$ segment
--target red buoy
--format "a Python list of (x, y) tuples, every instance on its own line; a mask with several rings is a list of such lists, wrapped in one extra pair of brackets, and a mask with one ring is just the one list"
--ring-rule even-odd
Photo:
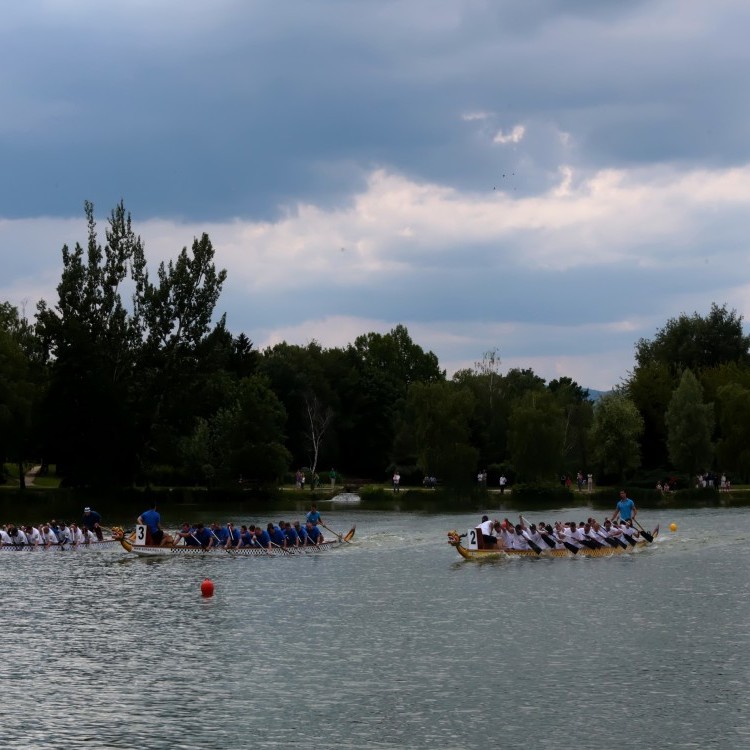
[(212, 597), (214, 593), (214, 584), (208, 577), (202, 581), (200, 588), (203, 597)]

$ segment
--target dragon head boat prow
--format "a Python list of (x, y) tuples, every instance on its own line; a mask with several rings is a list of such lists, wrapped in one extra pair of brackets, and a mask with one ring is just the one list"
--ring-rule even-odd
[(452, 530), (447, 533), (448, 543), (455, 547), (461, 544), (461, 539), (466, 536), (465, 534), (461, 535), (456, 530)]

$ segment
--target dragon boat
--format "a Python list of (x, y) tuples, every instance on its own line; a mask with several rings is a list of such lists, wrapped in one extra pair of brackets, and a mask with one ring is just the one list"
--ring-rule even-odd
[(574, 552), (571, 548), (551, 549), (543, 549), (538, 552), (531, 549), (525, 550), (512, 549), (503, 547), (484, 547), (481, 530), (476, 528), (470, 529), (464, 535), (455, 530), (448, 531), (448, 543), (453, 546), (462, 558), (468, 560), (484, 560), (517, 557), (530, 558), (608, 557), (625, 554), (630, 554), (651, 545), (658, 535), (659, 529), (658, 524), (653, 531), (647, 534), (651, 537), (650, 541), (644, 537), (625, 547), (619, 546), (603, 546), (595, 548), (583, 547), (579, 548)]
[(113, 538), (93, 541), (87, 543), (69, 544), (40, 545), (28, 544), (0, 544), (0, 552), (26, 552), (43, 553), (56, 554), (60, 552), (71, 552), (116, 549), (121, 540)]
[(271, 557), (315, 554), (336, 549), (350, 543), (355, 533), (356, 527), (352, 527), (348, 532), (329, 541), (324, 541), (318, 544), (309, 544), (305, 546), (285, 548), (275, 546), (270, 549), (258, 546), (236, 547), (215, 547), (207, 548), (170, 543), (159, 546), (147, 543), (148, 539), (145, 526), (137, 525), (134, 535), (127, 536), (119, 528), (115, 532), (121, 545), (126, 552), (144, 557), (203, 557), (207, 556), (218, 557)]

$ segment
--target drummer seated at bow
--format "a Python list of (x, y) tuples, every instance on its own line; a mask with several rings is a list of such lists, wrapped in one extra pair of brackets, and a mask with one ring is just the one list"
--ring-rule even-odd
[(488, 515), (483, 515), (480, 523), (477, 529), (481, 535), (483, 544), (485, 548), (491, 548), (497, 546), (497, 538), (493, 533), (493, 522), (489, 520)]
[(147, 527), (147, 534), (146, 543), (160, 546), (164, 540), (164, 533), (160, 525), (160, 515), (156, 509), (156, 502), (151, 502), (148, 509), (141, 514), (137, 519), (137, 523)]

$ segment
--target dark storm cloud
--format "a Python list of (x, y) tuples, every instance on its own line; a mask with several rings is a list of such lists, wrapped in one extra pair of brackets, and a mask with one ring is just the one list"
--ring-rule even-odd
[[(86, 197), (109, 206), (122, 196), (139, 216), (213, 217), (274, 217), (279, 207), (307, 200), (325, 206), (345, 202), (373, 166), (390, 166), (411, 177), (472, 189), (492, 189), (504, 170), (517, 171), (516, 190), (529, 193), (547, 186), (560, 161), (562, 148), (550, 135), (558, 131), (572, 134), (568, 159), (583, 168), (669, 160), (716, 163), (747, 158), (745, 48), (742, 37), (750, 9), (738, 3), (718, 3), (723, 13), (709, 13), (700, 3), (639, 3), (321, 2), (297, 3), (217, 3), (214, 14), (197, 15), (195, 4), (169, 4), (177, 19), (159, 13), (153, 20), (144, 5), (116, 4), (113, 16), (93, 12), (94, 5), (70, 3), (64, 23), (34, 2), (0, 36), (4, 68), (17, 71), (1, 88), (7, 114), (0, 138), (5, 165), (0, 194), (5, 216), (73, 215)], [(492, 135), (521, 122), (528, 135), (516, 148), (492, 148)], [(471, 110), (489, 113), (483, 122), (465, 122), (460, 115)]]

